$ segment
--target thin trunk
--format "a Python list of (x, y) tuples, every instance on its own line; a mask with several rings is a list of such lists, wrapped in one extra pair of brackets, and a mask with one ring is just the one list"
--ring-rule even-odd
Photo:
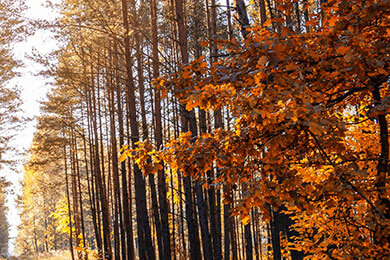
[(231, 40), (233, 37), (233, 31), (231, 19), (230, 1), (228, 0), (226, 0), (227, 12), (227, 22), (228, 36), (228, 40)]
[[(200, 259), (201, 257), (200, 245), (198, 229), (196, 223), (193, 207), (194, 206), (191, 187), (191, 176), (184, 176), (184, 186), (186, 202), (186, 214), (189, 236), (191, 259)], [(182, 64), (187, 64), (189, 61), (188, 51), (187, 32), (186, 26), (184, 20), (184, 16), (183, 12), (184, 8), (183, 4), (183, 0), (175, 0), (176, 22), (177, 22), (181, 59)], [(196, 124), (195, 120), (194, 112), (191, 113), (185, 110), (182, 105), (180, 108), (182, 123), (182, 131), (184, 132), (188, 131), (188, 122), (191, 126), (190, 130), (193, 136), (197, 136)]]
[[(70, 133), (70, 148), (71, 169), (71, 184), (72, 194), (73, 208), (75, 224), (75, 228), (76, 246), (79, 247), (80, 245), (80, 224), (79, 205), (78, 201), (79, 203), (78, 186), (76, 176), (76, 164), (74, 144), (74, 140), (73, 129), (69, 129)], [(80, 259), (81, 258), (80, 251), (81, 250), (77, 250), (78, 254), (78, 259)]]
[[(125, 162), (121, 162), (121, 168), (119, 169), (118, 153), (115, 128), (115, 124), (113, 130), (115, 141), (111, 144), (114, 145), (115, 143), (115, 148), (116, 149), (112, 148), (114, 159), (118, 165), (118, 186), (120, 186), (119, 181), (120, 176), (121, 178), (122, 187), (118, 193), (118, 197), (121, 198), (122, 196), (122, 200), (119, 199), (118, 205), (120, 210), (120, 222), (121, 244), (121, 259), (125, 260), (131, 255), (127, 249), (127, 239), (126, 239), (129, 235), (129, 212), (127, 187), (126, 164)], [(118, 53), (116, 43), (114, 43), (113, 64), (115, 70), (114, 74), (116, 79), (115, 86), (116, 99), (117, 109), (119, 128), (119, 149), (124, 145), (124, 136), (123, 115), (123, 111), (120, 88), (121, 88), (122, 81), (120, 78), (119, 69), (120, 65), (117, 58)], [(112, 114), (114, 124), (115, 122), (115, 107), (114, 88), (111, 93), (112, 97)]]
[[(138, 231), (139, 257), (142, 259), (155, 259), (155, 256), (152, 241), (148, 215), (146, 204), (146, 192), (145, 183), (141, 171), (135, 163), (134, 168), (136, 196), (136, 205), (137, 215)], [(128, 4), (127, 0), (122, 0), (122, 11), (124, 31), (124, 41), (126, 69), (127, 77), (126, 76), (127, 94), (127, 101), (129, 104), (131, 137), (133, 148), (135, 148), (135, 144), (139, 141), (139, 131), (137, 121), (135, 97), (135, 89), (133, 81), (132, 68), (132, 59), (130, 53), (129, 28), (128, 19)]]
[(77, 138), (74, 132), (74, 129), (72, 129), (73, 139), (73, 144), (75, 155), (75, 168), (77, 176), (77, 181), (76, 179), (78, 186), (77, 185), (78, 193), (78, 197), (79, 203), (80, 217), (81, 231), (83, 244), (83, 248), (87, 247), (86, 246), (85, 233), (84, 215), (83, 206), (83, 202), (82, 198), (83, 196), (81, 186), (81, 181), (80, 170), (78, 154)]
[[(69, 236), (69, 246), (71, 254), (72, 260), (75, 260), (73, 248), (73, 242), (72, 225), (71, 206), (70, 200), (69, 183), (68, 176), (68, 172), (66, 150), (66, 146), (64, 146), (64, 166), (66, 186), (66, 195), (68, 207), (69, 226), (70, 233)], [(36, 247), (36, 252), (38, 251), (37, 246), (35, 243)]]
[[(95, 237), (97, 244), (98, 251), (102, 250), (101, 249), (101, 241), (99, 229), (97, 224), (96, 213), (96, 209), (92, 181), (92, 175), (90, 178), (89, 172), (87, 154), (87, 145), (86, 138), (85, 129), (83, 126), (83, 149), (84, 159), (85, 169), (87, 181), (87, 187), (89, 202), (91, 212), (92, 222), (94, 230)], [(88, 138), (90, 141), (89, 123), (88, 121), (87, 125), (88, 133)], [(83, 108), (82, 110), (82, 117), (81, 121), (84, 122), (84, 117)], [(92, 174), (92, 168), (91, 170), (91, 176)]]
[(115, 251), (115, 259), (120, 259), (120, 239), (119, 234), (123, 240), (124, 229), (120, 228), (123, 223), (121, 205), (120, 187), (119, 180), (119, 164), (117, 154), (118, 154), (117, 147), (117, 143), (115, 121), (114, 96), (112, 82), (110, 82), (107, 92), (108, 92), (108, 97), (110, 120), (111, 151), (112, 173), (113, 182), (114, 190), (113, 195), (114, 213), (115, 211), (114, 220), (114, 229)]
[[(135, 48), (137, 63), (138, 85), (140, 97), (141, 117), (141, 122), (143, 139), (146, 140), (149, 136), (146, 116), (145, 99), (144, 83), (143, 66), (143, 55), (141, 51), (140, 40), (140, 35), (137, 31), (135, 34)], [(160, 215), (158, 202), (155, 181), (155, 176), (152, 174), (150, 174), (147, 176), (150, 188), (151, 196), (152, 211), (156, 229), (157, 245), (160, 259), (164, 259), (163, 245), (163, 241), (162, 237), (163, 233), (162, 231)], [(130, 4), (133, 11), (133, 18), (134, 28), (140, 28), (136, 18), (136, 10), (135, 1), (130, 1)], [(161, 197), (161, 193), (159, 197)], [(169, 236), (169, 229), (168, 234)]]
[[(85, 84), (84, 89), (84, 93), (86, 101), (86, 105), (87, 113), (86, 117), (87, 119), (88, 137), (89, 149), (90, 160), (89, 160), (91, 171), (90, 185), (91, 197), (91, 204), (90, 202), (91, 208), (93, 221), (95, 232), (95, 236), (99, 253), (100, 254), (103, 248), (102, 245), (100, 225), (99, 203), (98, 196), (98, 191), (95, 187), (96, 183), (95, 178), (96, 180), (96, 174), (94, 170), (94, 151), (92, 143), (92, 139), (91, 135), (93, 134), (91, 121), (89, 115), (93, 113), (91, 108), (92, 106), (91, 101), (90, 92), (87, 88), (87, 84)], [(84, 153), (86, 162), (86, 170), (88, 175), (88, 165), (86, 155), (87, 151), (86, 148), (86, 142), (84, 142), (85, 149)], [(87, 70), (86, 66), (87, 65), (83, 64), (83, 74), (86, 79), (88, 79), (86, 70)], [(84, 50), (82, 53), (84, 54)]]
[(93, 116), (91, 113), (91, 120), (95, 138), (94, 143), (95, 141), (95, 164), (96, 178), (97, 188), (99, 189), (100, 197), (99, 195), (100, 200), (102, 215), (103, 234), (104, 248), (104, 257), (108, 260), (112, 260), (111, 244), (110, 233), (110, 229), (108, 207), (107, 199), (105, 191), (105, 187), (103, 178), (102, 173), (100, 169), (99, 147), (98, 136), (98, 129), (96, 119), (96, 97), (94, 89), (94, 85), (93, 74), (91, 78), (92, 80), (92, 104), (93, 110), (92, 108)]
[[(230, 204), (228, 203), (226, 204), (224, 204), (224, 215), (223, 213), (224, 221), (224, 258), (225, 260), (229, 260), (230, 258), (230, 251), (231, 245), (230, 247), (231, 241), (230, 237), (232, 232), (231, 233), (232, 228), (231, 227), (230, 208)], [(224, 187), (224, 193), (227, 194), (225, 193), (229, 192), (228, 188)]]
[[(161, 228), (163, 241), (164, 253), (164, 259), (171, 259), (171, 251), (170, 234), (168, 216), (168, 208), (167, 195), (166, 180), (164, 170), (158, 170), (158, 186), (159, 196), (160, 210)], [(152, 38), (152, 60), (153, 78), (159, 78), (158, 36), (157, 19), (157, 4), (156, 0), (151, 0), (151, 16)], [(163, 142), (161, 107), (161, 99), (159, 90), (155, 89), (154, 94), (154, 103), (155, 107), (154, 112), (155, 117), (154, 118), (154, 133), (156, 141), (156, 145), (159, 150), (162, 146)]]

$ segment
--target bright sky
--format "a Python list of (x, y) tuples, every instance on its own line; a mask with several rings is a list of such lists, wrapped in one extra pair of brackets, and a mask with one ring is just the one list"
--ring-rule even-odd
[[(52, 38), (50, 32), (40, 30), (23, 42), (16, 44), (14, 49), (14, 53), (17, 59), (22, 60), (25, 66), (19, 70), (22, 76), (9, 82), (12, 85), (16, 85), (20, 87), (23, 104), (22, 108), (24, 116), (29, 117), (36, 117), (39, 113), (39, 101), (45, 98), (46, 94), (50, 87), (48, 83), (54, 80), (37, 75), (38, 72), (44, 68), (41, 65), (27, 58), (27, 56), (32, 56), (34, 49), (39, 50), (41, 54), (48, 54), (56, 48), (56, 41)], [(11, 239), (10, 244), (10, 253), (13, 254), (15, 247), (15, 239), (17, 235), (17, 227), (20, 221), (18, 212), (15, 201), (17, 195), (20, 194), (20, 183), (23, 178), (23, 164), (27, 158), (23, 157), (19, 162), (15, 169), (5, 168), (0, 171), (0, 176), (5, 176), (7, 180), (12, 182), (12, 187), (13, 192), (8, 195), (8, 208), (9, 206), (8, 218), (10, 225), (10, 235)], [(45, 0), (25, 0), (28, 8), (24, 16), (30, 19), (54, 19), (56, 15), (53, 10), (44, 7)], [(35, 129), (36, 122), (33, 121), (26, 124), (23, 130), (18, 133), (12, 145), (24, 151), (30, 147)], [(60, 2), (58, 0), (51, 2)]]

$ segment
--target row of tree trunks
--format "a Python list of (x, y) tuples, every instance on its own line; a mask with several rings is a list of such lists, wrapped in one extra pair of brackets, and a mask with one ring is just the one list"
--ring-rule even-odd
[[(231, 216), (232, 204), (222, 204), (221, 189), (216, 189), (212, 181), (218, 173), (218, 169), (208, 172), (206, 178), (209, 189), (204, 189), (201, 182), (194, 181), (191, 176), (182, 176), (177, 172), (177, 191), (174, 184), (172, 172), (170, 182), (171, 194), (179, 193), (180, 199), (176, 205), (172, 194), (172, 206), (167, 202), (168, 194), (166, 174), (164, 170), (159, 170), (157, 176), (157, 186), (153, 175), (144, 176), (136, 164), (127, 161), (120, 163), (118, 159), (119, 149), (129, 141), (134, 149), (138, 141), (152, 137), (157, 148), (161, 148), (164, 140), (163, 131), (170, 123), (175, 128), (174, 137), (178, 137), (179, 127), (182, 132), (191, 131), (194, 141), (198, 135), (208, 132), (212, 128), (225, 128), (223, 110), (216, 110), (213, 115), (204, 110), (188, 111), (181, 106), (172, 98), (173, 122), (164, 121), (162, 117), (161, 95), (159, 89), (153, 89), (151, 97), (152, 120), (148, 119), (145, 96), (145, 88), (147, 84), (144, 78), (147, 62), (151, 62), (151, 73), (153, 78), (158, 78), (160, 73), (157, 4), (155, 0), (150, 1), (151, 41), (151, 55), (147, 60), (143, 55), (144, 34), (137, 30), (132, 33), (134, 42), (130, 40), (130, 30), (141, 27), (136, 19), (144, 6), (137, 7), (137, 2), (130, 0), (122, 0), (123, 44), (114, 38), (107, 41), (99, 50), (88, 49), (81, 54), (85, 63), (83, 75), (86, 80), (84, 88), (85, 118), (87, 132), (82, 134), (82, 140), (76, 137), (77, 133), (72, 133), (70, 161), (72, 176), (73, 215), (76, 229), (76, 245), (80, 244), (78, 238), (81, 233), (86, 246), (80, 168), (78, 154), (79, 140), (83, 142), (83, 161), (86, 174), (91, 221), (93, 225), (97, 246), (107, 259), (135, 259), (136, 255), (141, 259), (170, 259), (178, 257), (177, 245), (185, 250), (181, 255), (193, 259), (254, 259), (253, 251), (258, 256), (262, 249), (256, 241), (262, 238), (257, 226), (253, 223), (243, 226), (236, 217)], [(175, 57), (179, 52), (182, 65), (189, 64), (188, 37), (183, 0), (173, 0), (171, 4), (176, 20), (176, 24), (171, 31), (176, 32), (179, 40), (172, 42), (172, 49)], [(219, 58), (216, 44), (217, 34), (217, 4), (215, 0), (205, 0), (206, 9), (209, 44), (210, 61), (214, 62)], [(246, 38), (249, 23), (246, 19), (246, 9), (242, 2), (236, 1), (236, 8), (239, 9), (240, 21), (244, 22), (242, 33)], [(240, 198), (230, 185), (223, 188), (224, 197), (234, 201)], [(133, 191), (132, 184), (135, 188), (136, 230), (132, 222), (132, 210)], [(197, 35), (195, 58), (199, 58), (204, 50), (200, 48), (201, 35)], [(201, 12), (204, 5), (194, 0), (194, 13)], [(228, 38), (232, 38), (232, 26), (228, 9)], [(149, 132), (148, 120), (153, 123), (153, 131)], [(138, 233), (134, 241), (133, 229)], [(165, 138), (169, 138), (172, 133), (168, 132)], [(151, 205), (151, 212), (148, 211), (147, 205)], [(275, 227), (275, 217), (271, 230)], [(185, 254), (189, 245), (189, 255)], [(136, 51), (133, 58), (131, 50)], [(105, 64), (101, 64), (100, 59), (104, 60)], [(138, 248), (133, 248), (136, 241)], [(253, 221), (262, 217), (258, 215)], [(106, 88), (101, 87), (102, 81)], [(132, 11), (130, 16), (129, 7)]]

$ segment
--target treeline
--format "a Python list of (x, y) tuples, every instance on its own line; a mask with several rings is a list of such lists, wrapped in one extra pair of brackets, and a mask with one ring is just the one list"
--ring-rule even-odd
[(332, 259), (360, 257), (384, 258), (389, 252), (389, 232), (388, 165), (387, 100), (389, 75), (388, 40), (389, 11), (381, 1), (252, 1), (247, 7), (244, 1), (138, 1), (133, 0), (111, 1), (68, 0), (60, 4), (62, 18), (53, 25), (64, 45), (58, 54), (58, 66), (55, 70), (56, 84), (43, 104), (24, 180), (22, 221), (18, 245), (22, 252), (39, 252), (69, 248), (73, 259), (85, 259), (92, 256), (101, 259), (299, 259), (316, 257)]
[(20, 127), (21, 120), (19, 112), (20, 101), (19, 92), (16, 86), (10, 85), (10, 80), (18, 76), (17, 69), (21, 63), (15, 59), (14, 54), (12, 50), (12, 46), (21, 39), (25, 28), (22, 20), (20, 16), (24, 8), (23, 1), (14, 1), (0, 0), (0, 94), (0, 168), (1, 172), (0, 181), (0, 258), (7, 257), (9, 252), (8, 248), (9, 238), (9, 224), (7, 218), (8, 207), (7, 206), (7, 195), (11, 192), (9, 179), (4, 175), (10, 172), (15, 173), (15, 168), (12, 167), (17, 160), (16, 158), (19, 154), (16, 148), (11, 146), (11, 142), (14, 137), (16, 132)]

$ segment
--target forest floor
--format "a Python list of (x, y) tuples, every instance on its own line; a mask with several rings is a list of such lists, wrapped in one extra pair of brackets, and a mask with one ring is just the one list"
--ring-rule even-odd
[[(70, 260), (71, 258), (70, 253), (66, 252), (57, 252), (59, 253), (51, 254), (47, 254), (31, 256), (10, 257), (9, 256), (8, 260)], [(0, 260), (3, 260), (3, 258), (0, 258)]]

